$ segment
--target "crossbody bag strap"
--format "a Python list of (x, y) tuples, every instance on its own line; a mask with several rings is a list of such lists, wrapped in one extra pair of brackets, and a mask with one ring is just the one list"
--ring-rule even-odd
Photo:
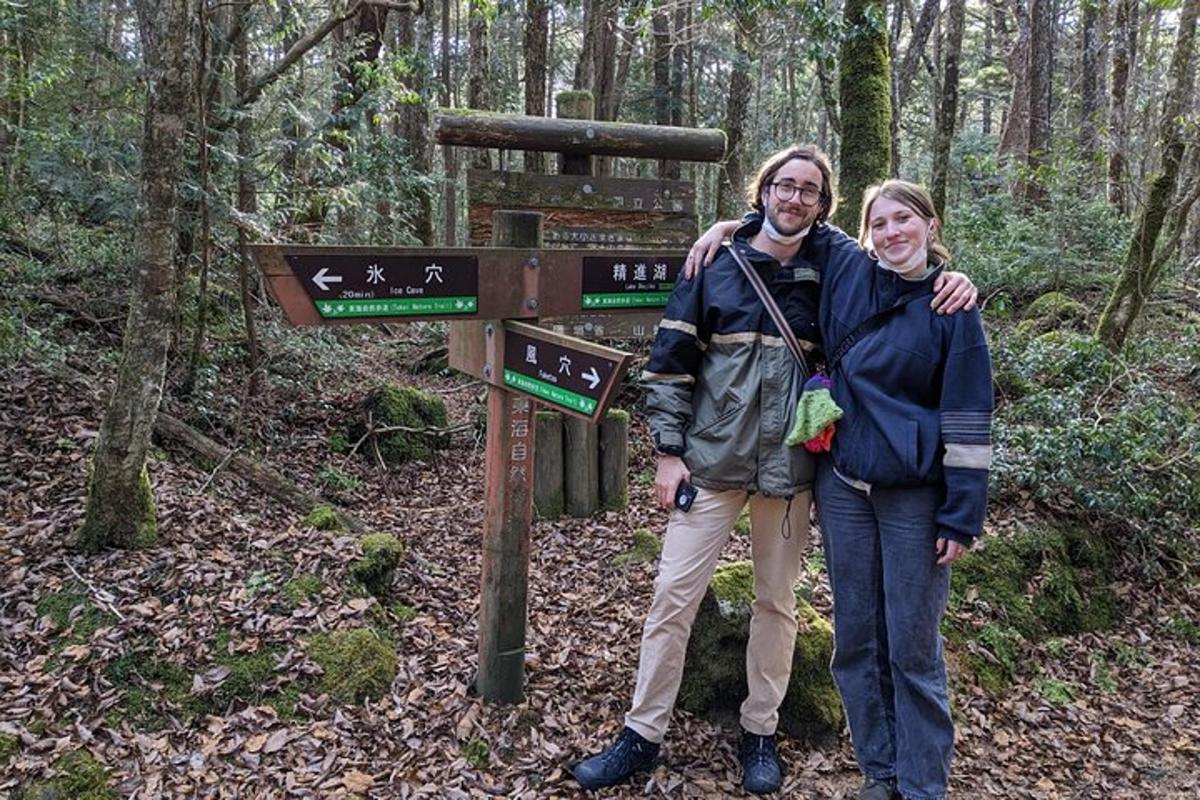
[(839, 361), (860, 341), (868, 335), (883, 326), (890, 317), (910, 303), (923, 298), (932, 297), (932, 292), (917, 293), (867, 318), (842, 339), (827, 362), (827, 371), (831, 377)]
[(788, 348), (800, 366), (805, 380), (812, 372), (801, 347), (785, 317), (767, 288), (761, 277), (737, 250), (733, 244), (728, 243), (727, 248), (758, 295)]

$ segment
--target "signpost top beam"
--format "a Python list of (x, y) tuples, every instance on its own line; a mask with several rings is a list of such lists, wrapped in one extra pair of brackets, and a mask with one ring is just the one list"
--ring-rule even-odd
[(571, 155), (603, 155), (704, 162), (716, 162), (725, 158), (726, 136), (722, 130), (584, 120), (546, 118), (468, 110), (436, 113), (433, 120), (434, 137), (439, 144), (460, 146), (555, 152)]

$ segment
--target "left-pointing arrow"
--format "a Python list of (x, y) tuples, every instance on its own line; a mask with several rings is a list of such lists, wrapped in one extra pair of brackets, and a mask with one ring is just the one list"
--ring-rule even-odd
[(343, 279), (338, 275), (328, 275), (328, 267), (323, 267), (311, 278), (314, 284), (323, 291), (329, 291), (329, 283), (341, 283)]

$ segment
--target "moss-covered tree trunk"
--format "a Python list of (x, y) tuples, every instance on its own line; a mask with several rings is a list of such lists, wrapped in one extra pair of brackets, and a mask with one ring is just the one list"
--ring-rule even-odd
[[(548, 0), (525, 0), (524, 56), (525, 76), (525, 114), (540, 117), (546, 116), (547, 106), (547, 71), (550, 4)], [(525, 173), (547, 173), (547, 158), (545, 153), (527, 150), (524, 154)]]
[(1160, 125), (1159, 148), (1163, 158), (1160, 170), (1151, 183), (1146, 204), (1138, 216), (1135, 231), (1125, 258), (1120, 278), (1098, 323), (1096, 335), (1110, 350), (1117, 351), (1123, 346), (1147, 299), (1159, 279), (1165, 259), (1155, 259), (1156, 244), (1175, 195), (1186, 144), (1185, 115), (1191, 103), (1195, 78), (1193, 70), (1195, 32), (1200, 0), (1185, 0), (1180, 19), (1175, 48), (1168, 74), (1168, 92), (1164, 100)]
[(844, 31), (840, 51), (840, 115), (842, 134), (839, 181), (841, 200), (834, 223), (851, 231), (856, 230), (863, 193), (867, 187), (888, 178), (890, 166), (891, 79), (886, 22), (886, 4), (881, 0), (847, 0), (844, 12)]
[(1015, 187), (1019, 197), (1029, 204), (1040, 207), (1048, 207), (1049, 197), (1041, 170), (1049, 161), (1049, 150), (1051, 146), (1051, 97), (1053, 73), (1053, 53), (1055, 37), (1055, 12), (1052, 0), (1030, 0), (1029, 95), (1029, 127), (1026, 157), (1026, 173)]
[(141, 219), (135, 235), (136, 272), (116, 383), (100, 430), (89, 482), (80, 544), (91, 551), (106, 546), (128, 547), (149, 544), (156, 538), (154, 503), (146, 468), (146, 456), (162, 393), (174, 306), (172, 278), (177, 201), (189, 100), (192, 50), (190, 36), (193, 29), (189, 0), (136, 0), (135, 7), (150, 86), (146, 95), (141, 184)]
[(1113, 59), (1109, 117), (1108, 166), (1108, 201), (1124, 212), (1128, 212), (1128, 198), (1125, 190), (1126, 168), (1125, 152), (1128, 145), (1128, 124), (1127, 103), (1131, 69), (1136, 60), (1138, 13), (1137, 0), (1117, 0), (1113, 32)]

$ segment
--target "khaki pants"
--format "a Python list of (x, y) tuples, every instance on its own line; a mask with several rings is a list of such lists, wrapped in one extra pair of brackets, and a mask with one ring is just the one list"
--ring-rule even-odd
[[(748, 496), (744, 491), (700, 491), (689, 513), (673, 511), (668, 524), (652, 605), (644, 626), (636, 686), (632, 706), (626, 717), (626, 725), (651, 742), (662, 742), (679, 689), (690, 629), (715, 567)], [(749, 495), (755, 595), (746, 658), (748, 696), (741, 707), (742, 728), (759, 736), (775, 733), (779, 710), (789, 679), (797, 629), (793, 589), (808, 540), (811, 494), (805, 491), (790, 500)]]

